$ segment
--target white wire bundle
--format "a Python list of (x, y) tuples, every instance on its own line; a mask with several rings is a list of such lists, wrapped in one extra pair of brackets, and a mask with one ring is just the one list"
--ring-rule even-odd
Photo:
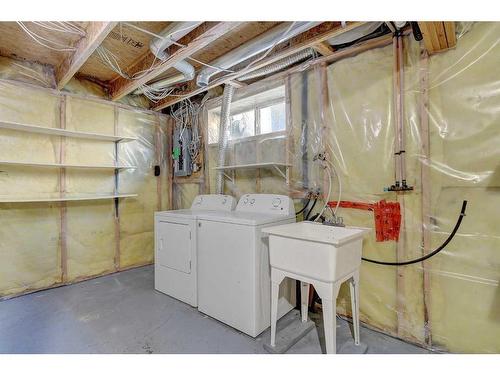
[(60, 33), (76, 34), (81, 36), (85, 36), (86, 34), (85, 30), (76, 25), (72, 24), (71, 22), (61, 21), (32, 21), (32, 23), (43, 28), (53, 31), (62, 32)]
[(15, 22), (22, 28), (25, 33), (37, 43), (47, 48), (55, 51), (64, 52), (76, 51), (76, 48), (72, 46), (68, 46), (50, 39), (44, 37), (30, 30), (24, 23), (20, 21)]
[(179, 138), (181, 138), (185, 130), (189, 127), (191, 128), (191, 141), (188, 148), (192, 161), (195, 161), (199, 154), (201, 139), (199, 132), (199, 127), (198, 116), (200, 107), (192, 103), (190, 99), (187, 99), (180, 102), (177, 109), (171, 113), (171, 114), (175, 121), (175, 125), (176, 129), (179, 129)]

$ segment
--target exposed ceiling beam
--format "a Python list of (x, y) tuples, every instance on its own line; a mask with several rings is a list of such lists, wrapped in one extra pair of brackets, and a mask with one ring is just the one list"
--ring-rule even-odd
[(64, 59), (61, 64), (57, 67), (55, 75), (57, 84), (57, 89), (61, 90), (78, 71), (92, 54), (95, 50), (103, 41), (109, 33), (117, 24), (117, 22), (90, 22), (86, 30), (86, 36), (81, 38), (75, 45), (76, 50), (73, 54)]
[(235, 79), (240, 75), (246, 74), (261, 68), (301, 51), (305, 49), (310, 48), (322, 42), (351, 30), (365, 23), (363, 22), (348, 22), (344, 28), (340, 25), (333, 26), (329, 23), (325, 23), (309, 30), (291, 40), (290, 47), (283, 49), (276, 53), (254, 64), (250, 68), (240, 72), (216, 79), (206, 87), (197, 88), (195, 81), (191, 81), (188, 85), (188, 89), (180, 93), (176, 93), (177, 96), (168, 97), (160, 101), (152, 110), (158, 111), (181, 101), (185, 99), (201, 93), (210, 89), (229, 82)]
[[(169, 58), (161, 65), (138, 79), (131, 80), (119, 77), (112, 81), (111, 100), (115, 101), (134, 91), (142, 85), (148, 82), (162, 74), (171, 68), (178, 62), (194, 54), (214, 41), (239, 26), (241, 22), (206, 22), (201, 25), (184, 37), (179, 40), (179, 43), (185, 45), (185, 47), (171, 46), (168, 50)], [(129, 74), (145, 70), (151, 67), (155, 59), (152, 53), (149, 53), (139, 61), (129, 70)]]
[(425, 47), (429, 54), (440, 52), (455, 47), (456, 43), (455, 28), (455, 22), (418, 22), (420, 29), (422, 33)]
[(311, 47), (323, 56), (328, 56), (333, 54), (335, 50), (327, 41), (322, 41), (324, 42), (322, 42), (316, 44)]

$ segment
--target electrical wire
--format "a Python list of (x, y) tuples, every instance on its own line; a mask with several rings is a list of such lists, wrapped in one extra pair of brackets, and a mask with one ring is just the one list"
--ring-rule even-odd
[[(22, 28), (25, 33), (37, 43), (49, 49), (60, 52), (67, 52), (74, 51), (77, 49), (72, 46), (67, 46), (63, 44), (44, 37), (39, 35), (31, 30), (21, 21), (16, 21), (17, 24)], [(48, 44), (53, 44), (51, 45)]]
[(48, 30), (55, 31), (63, 33), (76, 34), (82, 36), (86, 36), (86, 31), (78, 26), (72, 24), (72, 23), (64, 21), (60, 21), (55, 22), (49, 21), (44, 22), (42, 21), (32, 21), (31, 23)]
[(445, 248), (454, 237), (460, 226), (463, 219), (466, 215), (467, 200), (464, 200), (462, 204), (462, 208), (454, 228), (446, 240), (436, 249), (430, 253), (425, 256), (415, 259), (402, 262), (387, 262), (370, 259), (362, 257), (362, 260), (373, 263), (381, 265), (397, 266), (401, 266), (408, 265), (416, 263), (421, 262), (432, 257), (437, 254)]

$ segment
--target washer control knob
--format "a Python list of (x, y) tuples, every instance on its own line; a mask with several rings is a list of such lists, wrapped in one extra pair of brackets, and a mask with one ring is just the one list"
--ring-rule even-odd
[(200, 205), (202, 203), (203, 199), (202, 197), (199, 197), (195, 203), (196, 205)]
[(250, 204), (254, 204), (255, 203), (255, 199), (251, 199), (250, 202)]
[(272, 202), (273, 207), (278, 207), (281, 203), (281, 199), (279, 198), (274, 198)]
[(245, 198), (243, 201), (244, 204), (247, 204), (249, 200), (248, 198)]
[(227, 199), (225, 196), (222, 200), (222, 204), (225, 205), (227, 203)]

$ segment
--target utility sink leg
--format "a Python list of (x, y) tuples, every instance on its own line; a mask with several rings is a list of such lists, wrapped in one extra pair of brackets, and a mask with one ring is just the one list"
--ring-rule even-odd
[(359, 310), (359, 270), (353, 274), (353, 275), (349, 283), (350, 287), (351, 303), (354, 337), (355, 345), (360, 345), (360, 333)]
[(309, 294), (310, 284), (305, 282), (300, 282), (301, 288), (301, 314), (302, 322), (306, 322), (308, 319), (308, 310)]

